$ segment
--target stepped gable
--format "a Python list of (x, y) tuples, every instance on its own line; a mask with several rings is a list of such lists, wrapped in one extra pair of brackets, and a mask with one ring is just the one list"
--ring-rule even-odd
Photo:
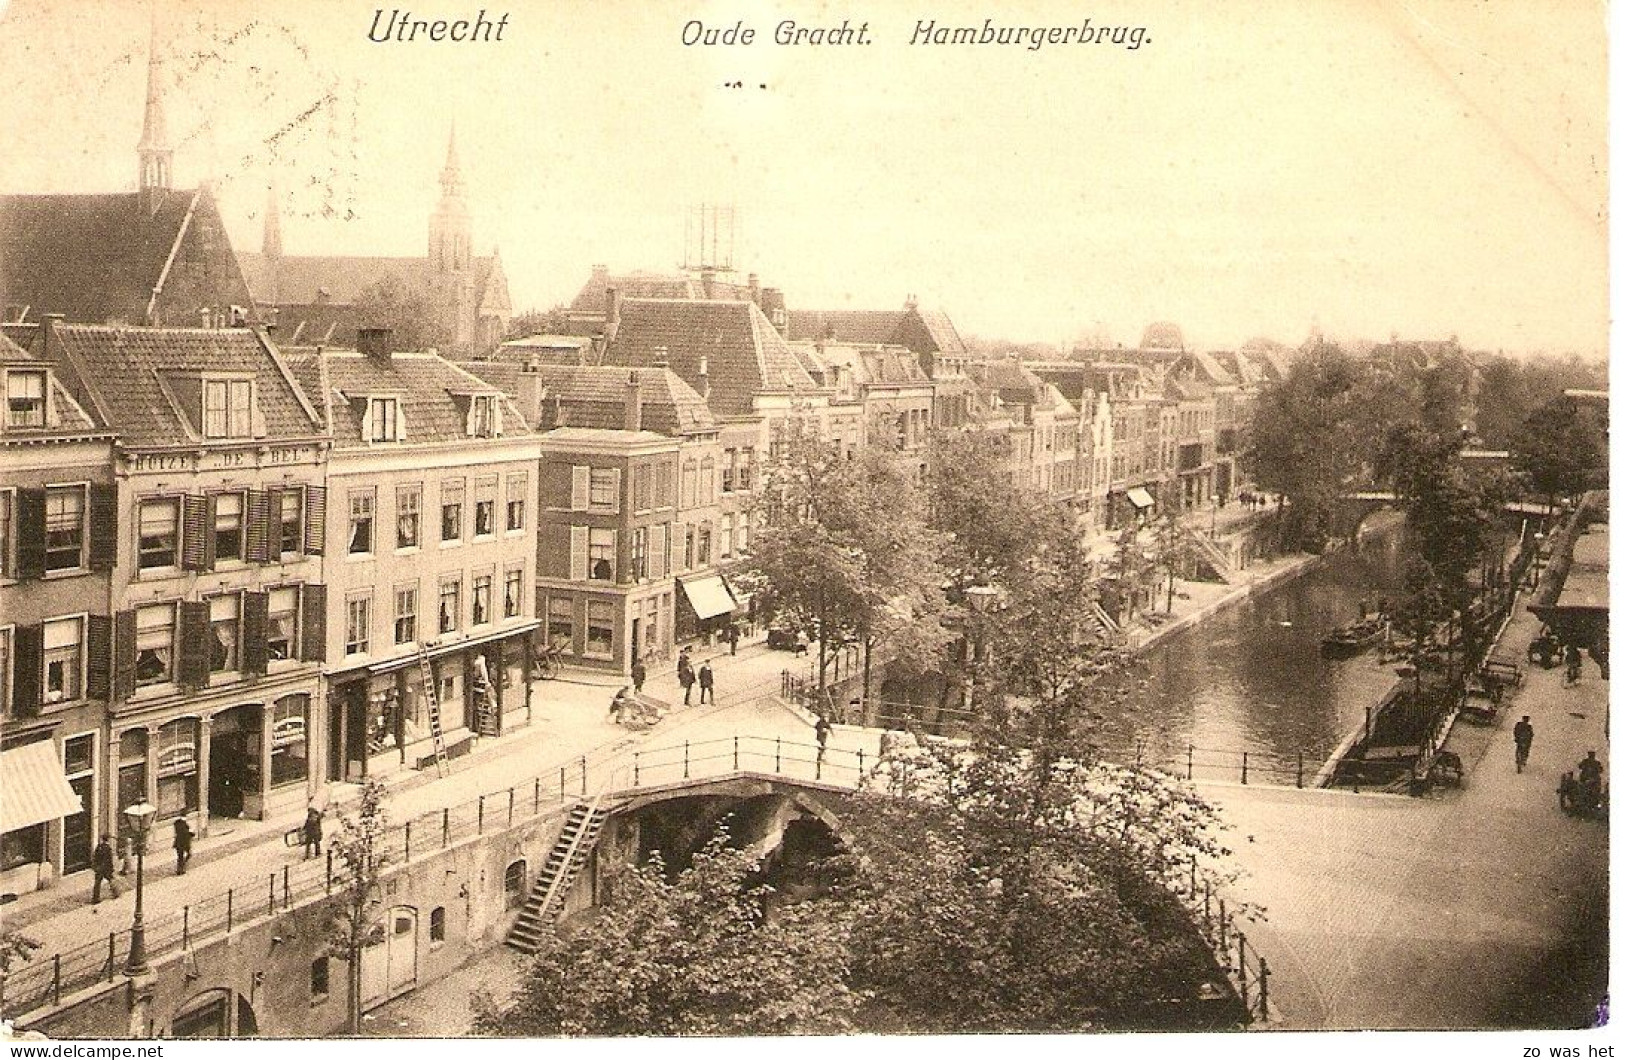
[(245, 373), (254, 376), (258, 408), (267, 439), (306, 438), (323, 433), (323, 425), (276, 348), (254, 330), (242, 329), (129, 328), (113, 326), (59, 324), (53, 328), (48, 359), (59, 368), (77, 400), (120, 434), (122, 443), (133, 447), (174, 445), (201, 440), (201, 427), (186, 410), (193, 404), (183, 398), (201, 373)]
[[(763, 392), (809, 392), (819, 389), (797, 356), (753, 302), (634, 299), (623, 301), (616, 336), (605, 352), (604, 363), (635, 367), (654, 367), (662, 361), (705, 398), (713, 412), (720, 415), (743, 415), (753, 412), (753, 396)], [(707, 371), (702, 383), (702, 360)]]

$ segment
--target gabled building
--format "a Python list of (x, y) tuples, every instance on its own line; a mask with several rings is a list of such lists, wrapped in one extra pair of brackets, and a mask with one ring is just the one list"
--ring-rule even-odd
[(38, 321), (54, 313), (73, 323), (217, 327), (246, 321), (253, 301), (210, 188), (182, 190), (171, 186), (173, 149), (167, 131), (161, 89), (161, 61), (155, 48), (150, 55), (144, 125), (138, 148), (138, 185), (133, 193), (0, 196), (0, 319)]
[(122, 328), (46, 322), (33, 349), (98, 428), (112, 432), (117, 532), (107, 615), (89, 617), (83, 644), (86, 688), (95, 680), (107, 693), (104, 753), (96, 759), (99, 830), (124, 828), (122, 808), (143, 800), (157, 804), (161, 822), (185, 816), (199, 835), (221, 818), (262, 817), (298, 808), (315, 793), (321, 776), (313, 763), (319, 719), (327, 598), (322, 572), (327, 506), (322, 476), (328, 441), (323, 419), (294, 381), (288, 364), (264, 332), (241, 329)]
[(430, 352), (394, 351), (386, 329), (362, 329), (360, 348), (289, 354), (290, 367), (319, 407), (333, 439), (326, 480), (333, 510), (323, 540), (328, 588), (325, 644), (326, 712), (321, 771), (327, 779), (352, 781), (398, 769), (431, 766), (436, 754), (432, 713), (437, 708), (447, 754), (461, 754), (479, 737), (494, 738), (532, 718), (529, 682), (538, 624), (535, 611), (537, 441), (524, 416), (500, 389)]
[(111, 580), (122, 529), (111, 460), (111, 438), (71, 396), (50, 364), (0, 335), (0, 383), (7, 400), (0, 422), (0, 789), (0, 890), (20, 894), (89, 868), (107, 795), (97, 782), (105, 776), (107, 706), (111, 695)]

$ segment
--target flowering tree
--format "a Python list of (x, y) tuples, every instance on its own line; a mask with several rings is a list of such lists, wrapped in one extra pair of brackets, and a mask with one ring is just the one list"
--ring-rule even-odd
[(354, 1036), (361, 1033), (361, 960), (364, 950), (383, 941), (384, 929), (376, 914), (382, 901), (380, 881), (388, 858), (384, 848), (388, 817), (384, 805), (385, 787), (379, 779), (369, 778), (365, 781), (356, 815), (341, 818), (338, 833), (331, 838), (331, 853), (341, 865), (342, 890), (330, 921), (329, 948), (342, 955), (347, 963), (348, 1032)]

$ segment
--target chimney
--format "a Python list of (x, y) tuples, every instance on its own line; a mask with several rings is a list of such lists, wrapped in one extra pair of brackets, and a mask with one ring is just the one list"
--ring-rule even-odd
[(909, 294), (906, 298), (904, 308), (908, 311), (916, 310), (918, 305), (917, 299), (914, 294)]
[(357, 329), (356, 349), (370, 359), (386, 365), (391, 362), (391, 329), (386, 327), (362, 327)]
[(42, 359), (48, 358), (55, 338), (55, 327), (65, 320), (65, 315), (61, 313), (46, 313), (41, 316), (40, 332), (41, 350)]
[(601, 264), (594, 264), (591, 269), (591, 277), (594, 281), (603, 280), (607, 281), (609, 274), (607, 265)]
[(624, 430), (635, 432), (642, 430), (642, 405), (640, 380), (637, 368), (631, 368), (629, 372), (625, 401)]
[(708, 356), (702, 355), (699, 360), (698, 383), (697, 389), (701, 397), (708, 400), (710, 391), (708, 365)]
[(525, 417), (527, 424), (533, 426), (539, 426), (545, 389), (542, 385), (540, 374), (528, 369), (522, 370), (519, 376), (515, 396), (516, 401)]
[(616, 288), (611, 287), (606, 289), (605, 319), (604, 336), (606, 346), (614, 341), (617, 333), (620, 320), (622, 301), (622, 293)]
[(653, 367), (663, 370), (669, 368), (669, 352), (667, 347), (663, 345), (661, 346), (656, 346), (653, 351), (654, 355)]
[(761, 289), (759, 285), (759, 278), (757, 274), (753, 272), (748, 275), (748, 286), (750, 294), (750, 300), (759, 307), (762, 305), (761, 296)]

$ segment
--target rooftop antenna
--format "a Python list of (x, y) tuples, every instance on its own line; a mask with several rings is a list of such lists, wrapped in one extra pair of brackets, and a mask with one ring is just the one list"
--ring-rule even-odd
[(683, 269), (687, 271), (733, 272), (736, 229), (736, 207), (731, 204), (700, 203), (690, 208), (685, 217)]

